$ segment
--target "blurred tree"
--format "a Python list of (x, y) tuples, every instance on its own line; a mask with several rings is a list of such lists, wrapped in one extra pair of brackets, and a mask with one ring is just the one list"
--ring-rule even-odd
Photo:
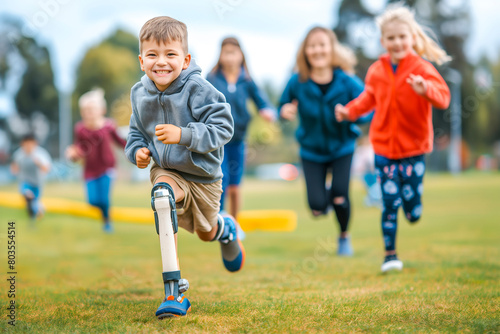
[[(76, 84), (72, 99), (74, 114), (73, 120), (79, 119), (79, 115), (77, 101), (82, 94), (96, 87), (104, 89), (110, 112), (113, 118), (122, 119), (127, 119), (126, 125), (130, 116), (131, 111), (129, 99), (130, 89), (140, 78), (142, 74), (139, 64), (138, 57), (139, 51), (138, 40), (134, 35), (119, 29), (96, 46), (89, 49), (78, 66)], [(128, 114), (123, 117), (123, 113)]]
[(477, 142), (473, 142), (479, 151), (479, 153), (491, 153), (491, 144), (495, 143), (500, 141), (500, 95), (498, 91), (500, 87), (500, 57), (493, 61), (483, 55), (476, 66), (472, 83), (474, 90), (474, 95), (469, 96), (466, 102), (467, 109), (473, 111), (465, 113), (468, 117), (466, 121), (470, 123), (467, 129), (467, 135), (473, 138), (478, 138), (483, 140)]
[(57, 147), (59, 100), (59, 95), (54, 82), (54, 75), (48, 48), (41, 45), (35, 38), (24, 35), (22, 21), (12, 16), (2, 15), (0, 22), (0, 91), (3, 101), (2, 117), (0, 118), (2, 134), (14, 143), (14, 148), (22, 136), (28, 132), (33, 132), (41, 143), (48, 148), (51, 154), (55, 155)]
[(26, 62), (27, 67), (22, 79), (22, 84), (16, 96), (16, 104), (18, 112), (21, 116), (30, 117), (34, 112), (39, 111), (48, 118), (51, 122), (57, 122), (58, 118), (58, 110), (59, 106), (58, 93), (54, 83), (54, 77), (52, 67), (50, 61), (50, 56), (47, 48), (39, 45), (32, 37), (21, 36), (17, 42), (18, 51)]

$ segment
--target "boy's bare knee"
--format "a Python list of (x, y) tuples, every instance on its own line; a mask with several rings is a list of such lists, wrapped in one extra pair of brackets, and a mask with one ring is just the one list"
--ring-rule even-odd
[(156, 183), (163, 182), (168, 183), (172, 188), (174, 192), (175, 199), (176, 203), (181, 201), (185, 198), (185, 194), (181, 187), (175, 181), (175, 180), (170, 177), (166, 176), (161, 176), (156, 179)]

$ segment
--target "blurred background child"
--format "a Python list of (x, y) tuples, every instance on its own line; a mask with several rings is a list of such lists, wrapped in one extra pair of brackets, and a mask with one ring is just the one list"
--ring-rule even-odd
[[(275, 120), (276, 114), (264, 93), (257, 86), (250, 76), (247, 66), (245, 56), (238, 40), (233, 37), (228, 37), (222, 41), (219, 59), (217, 63), (208, 75), (207, 80), (224, 95), (231, 108), (231, 112), (234, 122), (234, 134), (230, 142), (224, 146), (224, 159), (222, 165), (223, 175), (223, 193), (221, 197), (221, 210), (225, 210), (236, 218), (241, 206), (241, 200), (240, 185), (245, 166), (246, 144), (245, 144), (247, 129), (252, 117), (248, 110), (247, 105), (249, 98), (257, 105), (259, 115), (270, 122)], [(230, 206), (226, 209), (224, 203), (227, 195)]]
[[(340, 229), (338, 255), (349, 256), (353, 253), (348, 232), (351, 211), (349, 195), (350, 170), (356, 139), (362, 131), (352, 122), (339, 122), (335, 120), (334, 108), (337, 103), (347, 103), (359, 95), (363, 90), (363, 84), (358, 78), (352, 75), (356, 61), (354, 53), (339, 43), (335, 34), (329, 28), (315, 27), (308, 32), (298, 51), (297, 58), (297, 66), (298, 72), (291, 77), (282, 95), (280, 102), (280, 115), (283, 119), (293, 120), (299, 115), (299, 122), (296, 137), (300, 145), (300, 154), (306, 185), (309, 206), (314, 216), (327, 215), (329, 207), (333, 206)], [(331, 184), (329, 188), (325, 186), (328, 172), (331, 172)], [(371, 117), (366, 117), (358, 122), (367, 122)]]
[(374, 164), (375, 156), (373, 149), (369, 141), (368, 136), (361, 136), (358, 141), (358, 145), (354, 153), (352, 164), (352, 174), (361, 180), (366, 190), (366, 195), (364, 200), (364, 204), (369, 207), (382, 207), (382, 196), (380, 186), (378, 182)]
[(26, 200), (28, 213), (31, 219), (43, 216), (43, 208), (39, 200), (41, 196), (44, 178), (51, 168), (51, 158), (49, 154), (44, 148), (40, 147), (34, 135), (28, 134), (22, 139), (20, 148), (13, 153), (13, 161), (11, 165), (11, 172), (18, 176), (20, 192)]
[(397, 212), (401, 205), (409, 222), (414, 223), (420, 219), (422, 212), (423, 177), (425, 172), (425, 154), (431, 152), (433, 148), (432, 106), (442, 109), (447, 108), (450, 102), (450, 91), (440, 74), (429, 61), (435, 61), (438, 65), (451, 59), (433, 40), (429, 38), (415, 19), (413, 13), (407, 8), (398, 4), (388, 7), (384, 13), (376, 19), (381, 32), (381, 43), (387, 52), (369, 68), (366, 78), (366, 89), (358, 98), (345, 106), (340, 105), (336, 106), (336, 116), (338, 121), (347, 120), (352, 121), (376, 107), (376, 111), (370, 129), (370, 139), (375, 152), (375, 167), (380, 178), (383, 202), (383, 208), (381, 221), (385, 247), (385, 257), (380, 271), (401, 270), (403, 266), (396, 253)]
[(106, 108), (106, 102), (104, 98), (104, 91), (100, 89), (95, 89), (82, 95), (79, 100), (79, 107), (82, 120), (75, 125), (75, 143), (66, 149), (66, 154), (67, 158), (73, 161), (83, 160), (84, 164), (84, 178), (86, 187), (88, 203), (100, 209), (102, 213), (103, 225), (103, 230), (109, 234), (113, 231), (109, 216), (111, 188), (114, 175), (115, 159), (112, 147), (112, 142), (123, 149), (127, 142), (117, 134), (115, 124), (111, 119), (105, 118)]

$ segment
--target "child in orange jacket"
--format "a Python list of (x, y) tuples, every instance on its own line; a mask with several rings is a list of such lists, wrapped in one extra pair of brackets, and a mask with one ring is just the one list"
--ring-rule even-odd
[(397, 226), (397, 211), (402, 204), (407, 219), (413, 224), (420, 219), (422, 211), (421, 197), (423, 189), (423, 177), (425, 170), (424, 155), (432, 151), (433, 143), (432, 106), (442, 109), (447, 108), (450, 102), (450, 92), (445, 82), (433, 65), (422, 57), (440, 64), (451, 59), (445, 51), (426, 35), (422, 28), (416, 21), (412, 12), (404, 6), (397, 5), (389, 7), (376, 21), (381, 31), (381, 42), (387, 52), (369, 68), (365, 82), (365, 91), (356, 99), (344, 106), (336, 105), (336, 117), (338, 121), (348, 120), (353, 121), (375, 108), (375, 112), (370, 129), (370, 139), (375, 152), (375, 165), (381, 184), (383, 201), (382, 224), (386, 254), (381, 270), (385, 272), (396, 269), (401, 270), (404, 264), (397, 258), (395, 245)]

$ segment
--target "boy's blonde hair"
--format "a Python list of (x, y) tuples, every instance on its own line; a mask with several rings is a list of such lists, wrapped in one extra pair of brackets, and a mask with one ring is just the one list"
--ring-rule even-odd
[(400, 3), (396, 3), (388, 6), (385, 12), (376, 18), (376, 22), (381, 31), (383, 37), (384, 32), (384, 26), (388, 23), (398, 21), (408, 25), (412, 34), (414, 35), (415, 43), (413, 48), (417, 54), (440, 65), (452, 59), (428, 34), (434, 34), (429, 29), (425, 29), (415, 20), (414, 13), (409, 9)]
[(94, 89), (84, 94), (80, 97), (78, 102), (79, 104), (79, 108), (81, 109), (86, 106), (93, 103), (104, 110), (106, 109), (106, 101), (104, 97), (104, 90), (100, 88), (94, 88)]
[(311, 71), (311, 66), (307, 58), (305, 51), (307, 43), (311, 35), (317, 32), (324, 32), (328, 37), (331, 43), (332, 49), (332, 56), (331, 63), (332, 67), (341, 67), (346, 72), (354, 74), (354, 68), (357, 63), (357, 59), (353, 51), (349, 48), (343, 45), (338, 41), (337, 37), (333, 31), (324, 27), (316, 26), (309, 31), (300, 46), (297, 55), (297, 59), (296, 63), (300, 81), (305, 81), (310, 77)]
[(165, 43), (172, 41), (177, 41), (181, 42), (184, 54), (188, 54), (188, 41), (187, 26), (182, 22), (167, 16), (161, 16), (150, 19), (146, 22), (141, 29), (139, 36), (140, 44), (140, 52), (142, 52), (142, 42), (152, 39), (158, 43), (162, 42)]

